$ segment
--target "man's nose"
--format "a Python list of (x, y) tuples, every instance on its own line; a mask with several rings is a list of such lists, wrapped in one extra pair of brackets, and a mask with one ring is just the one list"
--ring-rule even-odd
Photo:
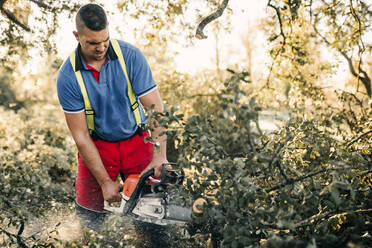
[(105, 47), (104, 43), (102, 42), (103, 43), (99, 43), (96, 48), (96, 50), (100, 52), (104, 51)]

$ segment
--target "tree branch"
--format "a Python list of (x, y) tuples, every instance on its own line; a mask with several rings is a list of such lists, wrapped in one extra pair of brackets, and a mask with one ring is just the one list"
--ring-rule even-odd
[(355, 11), (354, 7), (353, 6), (353, 0), (350, 0), (350, 11), (353, 17), (354, 17), (358, 24), (358, 32), (360, 41), (362, 46), (361, 51), (362, 54), (365, 50), (365, 46), (362, 38), (362, 25), (360, 19)]
[(294, 184), (296, 182), (301, 181), (307, 178), (312, 177), (321, 173), (328, 171), (327, 169), (323, 169), (325, 170), (316, 171), (318, 172), (311, 173), (307, 175), (305, 175), (295, 179), (291, 179), (284, 183), (280, 184), (268, 189), (266, 192), (269, 193), (269, 192), (277, 190), (287, 185)]
[(53, 8), (48, 5), (40, 1), (36, 0), (28, 0), (36, 4), (40, 7), (45, 9), (49, 9), (49, 10)]
[[(271, 193), (269, 192), (277, 190), (283, 187), (303, 180), (317, 175), (325, 172), (332, 171), (342, 170), (346, 170), (349, 168), (329, 168), (327, 169), (319, 170), (319, 171), (308, 174), (294, 179), (289, 179), (289, 181), (284, 183), (279, 184), (266, 190), (266, 193)], [(367, 167), (359, 167), (359, 169), (365, 168)], [(363, 164), (368, 166), (368, 162), (367, 164)]]
[(282, 36), (283, 40), (283, 46), (285, 45), (286, 41), (286, 37), (283, 30), (283, 25), (281, 16), (279, 8), (271, 4), (271, 0), (269, 0), (268, 4), (266, 5), (274, 9), (276, 13), (279, 23), (280, 31), (280, 35)]
[(371, 100), (372, 97), (371, 80), (368, 75), (361, 67), (361, 58), (358, 64), (358, 73), (355, 71), (351, 57), (350, 57), (343, 51), (339, 50), (340, 54), (345, 58), (348, 63), (349, 69), (351, 73), (358, 81), (360, 80), (363, 84), (365, 87), (368, 96)]
[[(23, 29), (28, 32), (30, 32), (31, 31), (30, 27), (18, 20), (11, 12), (7, 10), (3, 7), (5, 3), (8, 0), (0, 0), (0, 10), (9, 20)], [(53, 8), (49, 6), (41, 1), (37, 0), (28, 0), (38, 5), (41, 9), (42, 8), (50, 10)]]
[(346, 147), (347, 148), (349, 147), (363, 137), (371, 133), (372, 133), (372, 130), (370, 130), (368, 131), (364, 133), (363, 133), (348, 143)]
[(291, 139), (292, 139), (292, 136), (289, 135), (285, 140), (285, 141), (281, 146), (280, 144), (274, 152), (274, 155), (270, 161), (269, 163), (269, 167), (273, 166), (272, 165), (278, 161), (278, 158), (281, 151), (286, 143)]
[(281, 166), (280, 162), (279, 161), (278, 159), (276, 162), (277, 167), (278, 167), (281, 174), (284, 178), (286, 181), (286, 182), (290, 182), (293, 180), (289, 178), (286, 174)]
[(28, 32), (32, 31), (31, 30), (28, 26), (20, 22), (12, 13), (5, 9), (4, 9), (2, 5), (3, 5), (5, 1), (0, 6), (0, 11), (11, 21), (22, 28), (23, 29)]
[(223, 1), (219, 8), (213, 13), (202, 20), (199, 24), (196, 31), (196, 38), (201, 39), (206, 39), (207, 37), (204, 33), (203, 31), (206, 25), (218, 18), (222, 15), (228, 4), (229, 0), (223, 0)]
[(372, 209), (364, 209), (354, 208), (350, 208), (342, 211), (336, 210), (324, 213), (318, 213), (318, 214), (299, 222), (295, 224), (295, 228), (302, 227), (310, 225), (314, 225), (313, 224), (312, 222), (324, 219), (325, 218), (329, 219), (334, 217), (337, 215), (347, 215), (351, 213), (362, 212), (371, 212), (372, 210)]
[(191, 99), (189, 98), (202, 97), (214, 97), (219, 95), (217, 94), (193, 94), (195, 95), (186, 96), (186, 98)]
[(267, 5), (275, 10), (278, 21), (279, 22), (280, 34), (282, 36), (283, 40), (281, 48), (277, 50), (277, 51), (274, 56), (273, 61), (270, 67), (268, 76), (267, 78), (265, 87), (268, 87), (273, 69), (274, 67), (275, 61), (284, 47), (286, 43), (286, 37), (283, 30), (283, 24), (279, 8), (271, 4), (271, 0), (269, 0)]
[(342, 91), (344, 95), (345, 94), (350, 95), (351, 97), (355, 99), (355, 100), (359, 106), (361, 111), (364, 115), (368, 115), (367, 114), (363, 106), (363, 102), (354, 94), (350, 92), (344, 91)]

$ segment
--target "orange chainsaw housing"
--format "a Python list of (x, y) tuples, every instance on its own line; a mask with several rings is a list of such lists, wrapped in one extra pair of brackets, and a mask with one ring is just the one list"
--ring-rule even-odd
[(139, 180), (139, 174), (133, 174), (129, 175), (125, 180), (123, 190), (124, 195), (128, 197), (130, 197), (135, 189), (137, 184)]
[[(141, 174), (131, 174), (125, 179), (124, 183), (123, 192), (125, 196), (130, 197), (134, 191), (139, 181), (139, 175)], [(151, 180), (147, 180), (146, 183), (148, 185), (150, 185), (154, 183), (155, 182)]]

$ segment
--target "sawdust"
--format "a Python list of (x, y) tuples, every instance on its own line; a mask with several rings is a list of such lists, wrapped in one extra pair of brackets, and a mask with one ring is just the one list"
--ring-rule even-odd
[(47, 213), (40, 218), (33, 218), (28, 222), (22, 235), (22, 237), (26, 240), (32, 237), (37, 239), (48, 240), (58, 240), (64, 242), (78, 240), (82, 239), (81, 225), (73, 207), (69, 207), (69, 208), (58, 211), (51, 211)]

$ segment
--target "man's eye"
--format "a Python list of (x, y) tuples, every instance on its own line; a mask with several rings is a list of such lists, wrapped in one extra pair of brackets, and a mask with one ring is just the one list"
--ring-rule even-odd
[(101, 42), (92, 42), (88, 41), (86, 42), (90, 45), (99, 45), (100, 43), (104, 43), (108, 41), (110, 38), (108, 37), (107, 39)]

